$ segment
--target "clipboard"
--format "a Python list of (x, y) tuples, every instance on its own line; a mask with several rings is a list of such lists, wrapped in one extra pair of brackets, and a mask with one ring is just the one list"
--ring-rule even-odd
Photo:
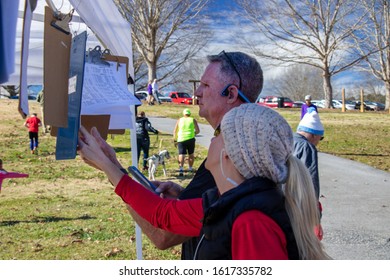
[[(103, 53), (103, 55), (102, 59), (106, 60), (107, 61), (112, 61), (123, 64), (122, 63), (126, 64), (126, 73), (128, 73), (129, 67), (129, 58), (127, 57), (121, 56), (117, 56), (111, 55), (106, 49)], [(118, 134), (122, 135), (125, 134), (125, 129), (109, 129), (108, 132), (110, 134)]]
[(75, 159), (77, 151), (78, 135), (80, 124), (80, 119), (81, 97), (83, 85), (84, 72), (85, 54), (87, 36), (87, 32), (86, 31), (74, 37), (71, 48), (69, 78), (68, 111), (67, 113), (68, 117), (67, 128), (62, 127), (58, 128), (56, 147), (56, 160)]
[[(109, 50), (107, 49), (103, 51), (100, 46), (97, 46), (93, 49), (89, 50), (87, 54), (86, 61), (88, 63), (100, 64), (106, 61), (115, 62), (119, 65), (126, 64), (126, 73), (128, 73), (129, 65), (129, 58), (122, 56), (111, 55)], [(98, 130), (101, 135), (114, 134), (125, 134), (125, 129), (109, 129), (109, 124), (105, 127), (100, 124)], [(96, 124), (100, 123), (104, 123), (105, 115), (94, 115), (93, 119)], [(87, 115), (82, 115), (85, 116)]]

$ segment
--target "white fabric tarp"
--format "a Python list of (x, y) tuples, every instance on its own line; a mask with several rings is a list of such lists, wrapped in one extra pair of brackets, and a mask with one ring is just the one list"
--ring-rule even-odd
[[(79, 15), (85, 23), (72, 21), (70, 27), (72, 34), (78, 34), (84, 31), (88, 32), (87, 48), (93, 48), (97, 45), (110, 49), (111, 53), (115, 55), (125, 56), (129, 58), (129, 73), (133, 78), (133, 61), (130, 25), (121, 15), (112, 1), (108, 0), (54, 0), (55, 7), (63, 13), (69, 13), (73, 7), (75, 10), (75, 19)], [(43, 18), (46, 1), (42, 0), (38, 0), (37, 6), (33, 14), (33, 21), (31, 26), (27, 75), (27, 85), (39, 85), (43, 84), (43, 33), (44, 27)], [(19, 75), (20, 71), (21, 42), (23, 19), (18, 17), (16, 39), (15, 62), (15, 71), (10, 77), (8, 81), (2, 84), (15, 85), (19, 85), (20, 81)], [(25, 1), (20, 0), (19, 3), (19, 15), (23, 15)], [(102, 42), (97, 40), (95, 34)]]

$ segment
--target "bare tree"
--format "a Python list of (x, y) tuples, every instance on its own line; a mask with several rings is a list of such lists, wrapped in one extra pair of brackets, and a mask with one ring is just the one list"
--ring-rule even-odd
[[(356, 42), (356, 47), (362, 55), (365, 55), (373, 50), (377, 50), (377, 52), (371, 54), (365, 58), (366, 65), (365, 70), (370, 72), (379, 80), (383, 82), (385, 89), (385, 107), (388, 111), (390, 107), (390, 5), (388, 0), (363, 0), (362, 4), (367, 12), (369, 20), (366, 25), (357, 36), (354, 37)], [(362, 36), (365, 40), (361, 40)]]
[(320, 70), (311, 66), (298, 64), (285, 69), (284, 73), (278, 77), (271, 80), (269, 84), (272, 84), (272, 90), (276, 95), (288, 97), (294, 100), (304, 100), (305, 95), (311, 94), (312, 99), (322, 99), (323, 93), (323, 82)]
[[(208, 25), (202, 21), (206, 18), (202, 12), (209, 0), (115, 0), (119, 10), (130, 23), (132, 37), (135, 47), (143, 61), (147, 65), (148, 73), (148, 80), (152, 80), (156, 78), (160, 80), (167, 78), (165, 85), (173, 81), (175, 74), (186, 61), (191, 58), (205, 46), (211, 33), (204, 28)], [(157, 70), (159, 74), (157, 77)]]
[(328, 109), (332, 106), (333, 92), (331, 78), (335, 75), (350, 68), (362, 59), (353, 52), (351, 35), (360, 30), (363, 23), (364, 15), (359, 10), (358, 1), (338, 0), (269, 0), (263, 1), (241, 0), (236, 2), (245, 10), (245, 17), (255, 24), (257, 29), (264, 38), (261, 38), (262, 44), (254, 47), (254, 52), (259, 56), (283, 63), (299, 63), (313, 66), (322, 70), (325, 105)]

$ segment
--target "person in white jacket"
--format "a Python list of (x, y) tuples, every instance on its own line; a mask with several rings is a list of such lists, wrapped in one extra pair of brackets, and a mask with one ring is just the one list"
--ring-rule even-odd
[(161, 104), (161, 102), (158, 96), (159, 89), (157, 81), (157, 79), (154, 79), (153, 83), (152, 84), (153, 93), (154, 99), (159, 103), (157, 104)]

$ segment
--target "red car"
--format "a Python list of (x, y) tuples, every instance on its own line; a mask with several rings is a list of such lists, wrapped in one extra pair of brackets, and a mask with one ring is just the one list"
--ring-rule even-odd
[(264, 96), (266, 97), (261, 97), (258, 102), (258, 104), (269, 107), (274, 108), (280, 108), (279, 103), (281, 103), (283, 98), (283, 108), (292, 108), (294, 103), (291, 99), (287, 97), (273, 96)]
[(172, 102), (180, 104), (187, 104), (191, 105), (193, 104), (193, 100), (192, 96), (188, 93), (184, 92), (171, 92), (170, 91), (169, 96), (172, 100)]

